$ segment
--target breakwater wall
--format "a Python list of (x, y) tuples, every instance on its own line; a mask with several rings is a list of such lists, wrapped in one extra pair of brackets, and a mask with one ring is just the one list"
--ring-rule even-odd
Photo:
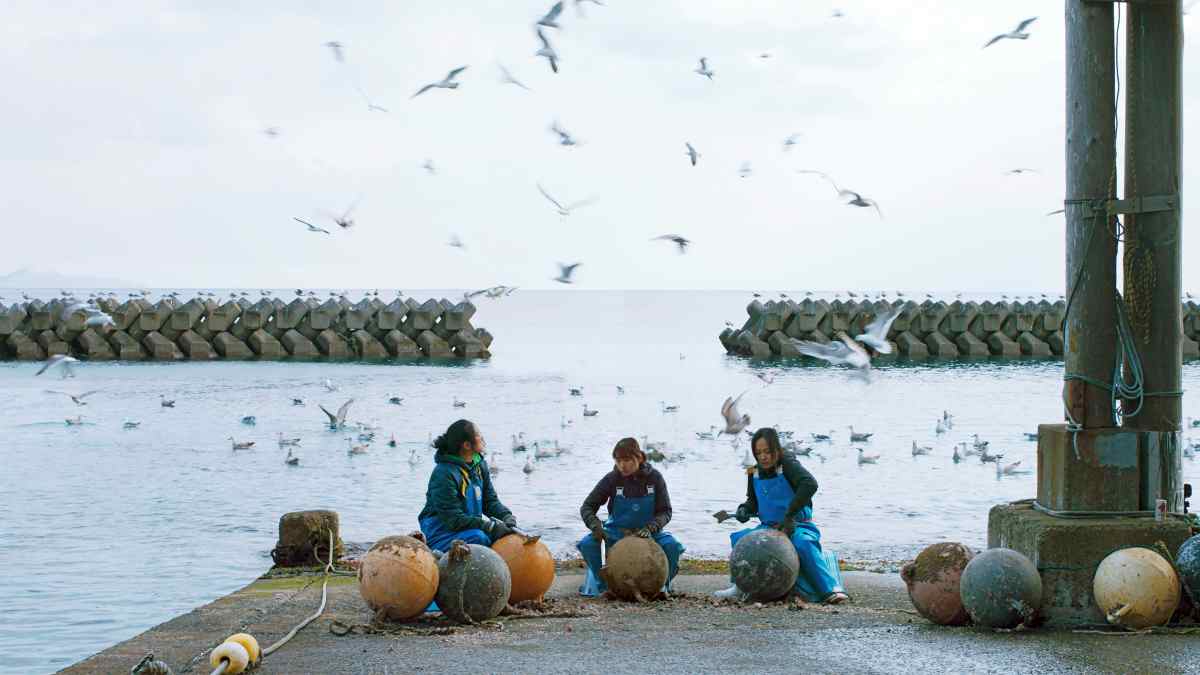
[(154, 303), (136, 297), (123, 303), (113, 298), (96, 298), (95, 305), (112, 319), (100, 323), (72, 299), (38, 300), (6, 306), (0, 303), (0, 359), (40, 360), (59, 353), (90, 360), (129, 360), (292, 359), (383, 360), (393, 358), (487, 358), (494, 337), (485, 329), (470, 324), (477, 308), (471, 303), (432, 299), (421, 302), (407, 298), (385, 303), (374, 297), (352, 303), (344, 297), (319, 301), (311, 296), (286, 302), (277, 298), (231, 299), (222, 303), (207, 298), (179, 299), (167, 296)]
[[(842, 330), (852, 336), (862, 333), (865, 326), (881, 314), (900, 307), (901, 311), (886, 336), (895, 346), (894, 353), (912, 359), (974, 357), (1055, 357), (1063, 354), (1063, 336), (1060, 329), (1066, 302), (945, 302), (928, 300), (920, 304), (910, 301), (831, 301), (806, 299), (799, 302), (787, 300), (761, 302), (755, 299), (747, 307), (748, 319), (740, 329), (727, 327), (718, 338), (729, 353), (761, 358), (774, 356), (801, 357), (790, 338), (828, 343)], [(1188, 301), (1183, 306), (1183, 358), (1200, 358), (1200, 305)]]

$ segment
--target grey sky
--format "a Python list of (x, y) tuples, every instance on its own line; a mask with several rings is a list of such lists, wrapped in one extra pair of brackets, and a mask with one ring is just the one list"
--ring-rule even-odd
[[(1063, 4), (1024, 0), (1005, 3), (955, 2), (609, 0), (580, 18), (568, 0), (561, 31), (546, 30), (563, 59), (556, 77), (539, 57), (531, 24), (552, 2), (254, 3), (204, 2), (41, 3), (18, 0), (0, 23), (0, 76), (7, 89), (0, 124), (7, 132), (0, 168), (7, 222), (0, 273), (27, 265), (139, 279), (160, 286), (472, 287), (502, 283), (530, 288), (554, 286), (555, 262), (583, 261), (576, 280), (588, 288), (743, 288), (1062, 289), (1063, 220), (1042, 214), (1061, 205), (1063, 178)], [(361, 195), (354, 230), (329, 236), (307, 233), (291, 217), (321, 219), (321, 210), (340, 211)], [(839, 204), (829, 185), (797, 168), (817, 168), (880, 202), (885, 217)], [(560, 200), (599, 199), (566, 218), (558, 216), (534, 186), (539, 180)], [(466, 63), (459, 91), (435, 90), (409, 101), (415, 89)], [(1040, 16), (1028, 41), (981, 45), (1028, 16)], [(679, 232), (696, 242), (685, 257), (650, 236)], [(547, 127), (557, 117), (584, 145), (559, 147)], [(527, 92), (499, 82), (499, 61), (535, 91)], [(354, 87), (356, 82), (391, 114), (370, 113)], [(322, 42), (344, 42), (347, 63), (336, 63)], [(708, 56), (713, 82), (692, 73), (700, 56)], [(1184, 260), (1200, 260), (1197, 241), (1184, 237)], [(48, 240), (67, 244), (55, 260), (40, 253)], [(1196, 114), (1197, 92), (1185, 91), (1185, 120)], [(687, 164), (685, 140), (703, 153), (698, 167)], [(1186, 53), (1184, 82), (1194, 80), (1198, 60)], [(465, 253), (445, 246), (451, 232), (463, 237)], [(1200, 269), (1184, 271), (1184, 288), (1196, 288)], [(780, 145), (792, 132), (804, 134), (789, 154)], [(1004, 176), (1013, 167), (1036, 167), (1034, 176)], [(440, 172), (430, 177), (420, 166), (429, 156)], [(736, 175), (743, 160), (753, 163), (751, 178)], [(273, 141), (260, 132), (268, 125), (281, 129)], [(1185, 193), (1200, 186), (1186, 173)]]

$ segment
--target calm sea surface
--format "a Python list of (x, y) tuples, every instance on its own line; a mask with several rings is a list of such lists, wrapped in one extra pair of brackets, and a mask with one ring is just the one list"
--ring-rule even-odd
[[(826, 544), (848, 559), (899, 560), (940, 539), (984, 546), (989, 506), (1034, 495), (1034, 475), (997, 478), (993, 464), (951, 462), (952, 444), (978, 433), (1011, 460), (1033, 469), (1036, 448), (1021, 433), (1060, 419), (1061, 362), (1037, 361), (881, 365), (869, 385), (831, 367), (756, 363), (726, 355), (715, 337), (727, 319), (741, 325), (748, 294), (741, 292), (518, 292), (500, 300), (481, 300), (474, 322), (497, 335), (489, 362), (447, 365), (384, 365), (301, 363), (80, 364), (74, 379), (34, 375), (36, 364), (0, 363), (0, 565), (9, 577), (0, 627), (0, 673), (51, 672), (242, 586), (267, 569), (280, 514), (322, 507), (340, 512), (344, 539), (357, 543), (414, 530), (432, 461), (427, 439), (464, 415), (480, 425), (501, 471), (495, 480), (501, 499), (560, 556), (574, 555), (573, 543), (584, 533), (577, 510), (588, 490), (611, 466), (610, 449), (621, 436), (647, 436), (686, 458), (663, 467), (676, 511), (670, 528), (694, 557), (725, 557), (732, 525), (716, 525), (708, 513), (739, 504), (746, 482), (740, 464), (748, 445), (697, 440), (695, 433), (718, 423), (723, 398), (746, 391), (742, 406), (756, 425), (774, 424), (802, 435), (833, 430), (835, 442), (814, 446), (824, 456), (803, 461), (821, 483), (814, 510)], [(333, 409), (353, 396), (349, 419), (380, 427), (368, 454), (348, 457), (346, 433), (329, 432), (317, 403)], [(569, 448), (558, 458), (539, 461), (529, 476), (521, 471), (526, 457), (510, 452), (512, 434)], [(278, 433), (302, 438), (299, 467), (284, 466)], [(1191, 402), (1200, 369), (1189, 364), (1184, 370), (1185, 414), (1200, 412)], [(83, 408), (44, 390), (97, 391)], [(939, 439), (933, 429), (944, 408), (954, 413), (954, 430)], [(877, 465), (857, 465), (855, 446), (883, 455)], [(847, 426), (876, 434), (869, 443), (850, 445)], [(257, 443), (252, 451), (232, 452), (229, 437)], [(912, 441), (935, 447), (931, 456), (911, 457)], [(1200, 483), (1198, 464), (1185, 459), (1184, 478)], [(753, 374), (766, 369), (779, 373), (766, 387)], [(173, 410), (159, 406), (160, 395), (179, 401)], [(662, 414), (659, 402), (681, 406), (677, 413)], [(64, 419), (81, 414), (83, 426), (66, 426)], [(583, 387), (583, 398), (568, 396), (568, 387)], [(583, 403), (601, 412), (583, 419)], [(122, 430), (124, 421), (141, 421), (137, 430)], [(239, 422), (246, 414), (258, 417), (254, 427)], [(327, 377), (340, 389), (332, 394), (322, 384)], [(468, 403), (464, 410), (451, 407), (455, 397)]]

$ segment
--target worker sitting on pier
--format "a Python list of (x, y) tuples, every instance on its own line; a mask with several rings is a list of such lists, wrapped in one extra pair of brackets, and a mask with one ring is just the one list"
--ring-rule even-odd
[[(790, 538), (799, 558), (799, 573), (792, 593), (805, 601), (838, 604), (848, 599), (841, 582), (837, 561), (833, 553), (822, 551), (819, 530), (812, 521), (812, 497), (818, 489), (817, 481), (794, 456), (783, 452), (775, 428), (763, 427), (752, 436), (752, 447), (757, 465), (747, 469), (747, 501), (739, 506), (734, 517), (743, 524), (756, 515), (761, 522), (757, 527), (736, 531), (729, 536), (734, 547), (742, 537), (755, 530), (769, 527), (779, 530)], [(739, 597), (740, 592), (736, 585), (715, 594), (719, 597)]]
[(447, 551), (454, 540), (487, 546), (513, 531), (517, 522), (515, 517), (496, 495), (483, 454), (485, 442), (476, 425), (464, 419), (455, 422), (434, 441), (436, 463), (428, 483), (425, 505), (419, 516), (420, 527), (428, 545), (436, 551)]
[[(679, 559), (686, 548), (663, 529), (672, 518), (672, 509), (664, 478), (658, 470), (646, 463), (646, 457), (635, 438), (623, 438), (613, 448), (614, 468), (599, 481), (583, 502), (579, 513), (590, 532), (577, 545), (587, 565), (588, 571), (580, 593), (589, 598), (604, 593), (607, 587), (600, 574), (602, 568), (601, 545), (610, 547), (627, 534), (652, 539), (662, 547), (669, 564), (666, 591), (677, 572)], [(602, 504), (606, 504), (609, 518), (603, 523), (596, 514)]]

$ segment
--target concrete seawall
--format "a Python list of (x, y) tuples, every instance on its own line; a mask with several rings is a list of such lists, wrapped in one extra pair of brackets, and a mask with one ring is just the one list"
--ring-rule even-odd
[(272, 297), (252, 302), (244, 298), (219, 303), (205, 297), (182, 301), (168, 296), (153, 304), (138, 297), (119, 304), (115, 298), (99, 298), (96, 305), (113, 319), (111, 323), (88, 325), (88, 313), (82, 309), (68, 310), (75, 301), (59, 299), (0, 306), (0, 360), (40, 360), (59, 353), (90, 360), (138, 360), (289, 359), (384, 360), (395, 358), (489, 358), (493, 335), (470, 324), (477, 308), (469, 302), (454, 303), (444, 299), (418, 302), (410, 298), (385, 303), (374, 297), (353, 303), (342, 297), (321, 302), (311, 297), (286, 302)]
[[(909, 359), (977, 357), (1062, 357), (1063, 337), (1060, 327), (1066, 302), (946, 302), (928, 300), (920, 304), (910, 301), (828, 301), (807, 299), (800, 302), (789, 300), (761, 302), (755, 299), (747, 307), (748, 319), (741, 328), (726, 328), (718, 338), (729, 353), (760, 358), (775, 356), (801, 357), (790, 338), (828, 343), (840, 330), (855, 336), (878, 315), (896, 308), (903, 308), (886, 337), (895, 345), (894, 353)], [(1200, 357), (1200, 305), (1189, 302), (1183, 305), (1182, 350), (1184, 359)]]

